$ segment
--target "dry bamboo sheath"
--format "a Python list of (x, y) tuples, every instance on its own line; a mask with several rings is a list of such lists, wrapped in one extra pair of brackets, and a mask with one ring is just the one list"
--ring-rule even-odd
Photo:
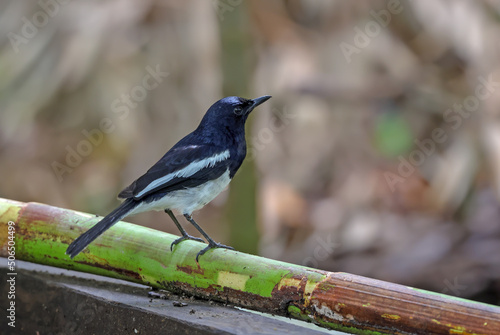
[(7, 257), (9, 221), (15, 228), (16, 259), (123, 279), (164, 289), (183, 292), (197, 297), (223, 301), (242, 307), (314, 322), (321, 326), (357, 334), (500, 334), (500, 308), (430, 292), (344, 273), (332, 273), (223, 249), (212, 250), (202, 257), (198, 265), (195, 261), (195, 256), (202, 246), (200, 242), (188, 241), (179, 244), (172, 253), (169, 246), (176, 236), (121, 221), (93, 243), (72, 261), (65, 253), (67, 246), (79, 235), (97, 222), (99, 218), (90, 215), (36, 203), (24, 203), (0, 199), (0, 256)]

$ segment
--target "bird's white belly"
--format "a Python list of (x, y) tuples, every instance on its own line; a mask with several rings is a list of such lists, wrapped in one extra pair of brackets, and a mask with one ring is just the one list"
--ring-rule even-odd
[(168, 194), (164, 197), (150, 203), (143, 203), (136, 207), (131, 214), (139, 213), (152, 210), (162, 211), (166, 209), (177, 210), (183, 214), (191, 215), (193, 211), (200, 209), (212, 200), (225, 189), (231, 180), (229, 176), (229, 170), (228, 170), (218, 178), (207, 182), (196, 187), (174, 191)]

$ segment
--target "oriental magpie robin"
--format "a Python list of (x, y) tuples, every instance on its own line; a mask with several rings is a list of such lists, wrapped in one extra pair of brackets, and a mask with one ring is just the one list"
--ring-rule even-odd
[(94, 240), (117, 222), (127, 216), (151, 210), (164, 210), (170, 217), (183, 235), (171, 243), (171, 249), (182, 240), (190, 239), (203, 242), (203, 240), (189, 235), (180, 224), (171, 210), (178, 210), (208, 241), (208, 245), (197, 254), (196, 259), (212, 248), (232, 248), (215, 242), (192, 218), (193, 211), (200, 209), (222, 192), (234, 176), (246, 156), (245, 123), (249, 114), (254, 108), (268, 100), (272, 96), (263, 96), (252, 100), (236, 97), (227, 97), (218, 101), (210, 107), (196, 129), (178, 142), (155, 164), (143, 175), (119, 193), (118, 197), (125, 200), (115, 209), (90, 229), (70, 244), (66, 252), (72, 259)]

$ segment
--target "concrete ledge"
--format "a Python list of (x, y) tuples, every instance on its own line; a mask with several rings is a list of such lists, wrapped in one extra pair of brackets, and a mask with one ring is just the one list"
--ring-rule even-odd
[[(0, 326), (1, 334), (164, 334), (326, 334), (342, 334), (339, 332), (329, 331), (304, 322), (242, 310), (212, 302), (207, 302), (157, 291), (150, 295), (151, 288), (146, 286), (109, 278), (20, 261), (16, 261), (17, 275), (15, 280), (16, 328), (7, 326), (8, 319), (2, 318)], [(1, 307), (5, 314), (8, 302), (6, 298), (9, 288), (6, 280), (1, 280), (0, 285), (2, 294)], [(0, 270), (7, 275), (7, 259), (0, 257)], [(185, 305), (182, 308), (173, 305)]]

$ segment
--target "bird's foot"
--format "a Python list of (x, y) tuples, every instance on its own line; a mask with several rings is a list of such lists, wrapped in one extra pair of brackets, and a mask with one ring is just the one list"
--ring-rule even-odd
[(212, 243), (208, 243), (210, 244), (199, 252), (198, 253), (196, 257), (196, 262), (198, 262), (199, 257), (204, 254), (208, 251), (212, 249), (219, 248), (223, 248), (231, 250), (235, 250), (234, 249), (233, 247), (224, 245), (219, 243), (214, 242)]
[(185, 240), (191, 240), (198, 241), (204, 243), (206, 242), (203, 239), (186, 234), (177, 239), (172, 242), (170, 247), (171, 251), (173, 251), (173, 247), (179, 243)]

